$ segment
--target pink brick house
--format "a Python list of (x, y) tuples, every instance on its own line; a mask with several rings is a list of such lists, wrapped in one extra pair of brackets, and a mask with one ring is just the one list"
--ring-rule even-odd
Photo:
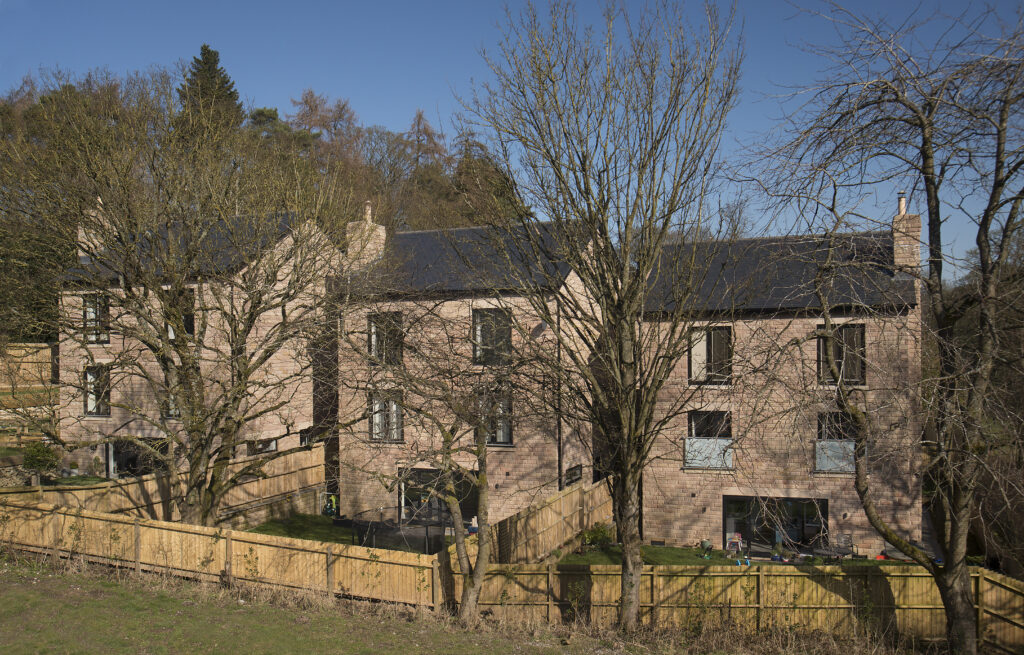
[[(820, 328), (824, 312), (813, 285), (828, 253), (841, 262), (827, 288), (828, 313), (839, 326), (836, 355), (879, 431), (871, 436), (872, 487), (885, 516), (913, 540), (921, 539), (920, 478), (917, 443), (921, 429), (914, 397), (920, 377), (920, 292), (906, 269), (917, 265), (919, 218), (900, 214), (893, 229), (825, 238), (817, 235), (738, 240), (716, 253), (716, 275), (706, 283), (690, 356), (680, 363), (664, 392), (666, 406), (685, 393), (689, 403), (657, 440), (654, 456), (643, 479), (642, 537), (648, 542), (687, 546), (706, 539), (723, 548), (738, 532), (744, 544), (769, 549), (777, 542), (809, 548), (827, 539), (859, 546), (864, 553), (884, 547), (866, 520), (853, 485), (852, 446), (843, 416), (829, 404), (835, 387), (822, 373)], [(523, 339), (542, 339), (553, 327), (536, 321), (517, 286), (528, 280), (572, 284), (572, 273), (557, 261), (523, 262), (521, 270), (508, 270), (508, 258), (489, 256), (496, 243), (482, 227), (447, 231), (397, 233), (388, 240), (368, 303), (350, 310), (339, 359), (342, 382), (340, 395), (339, 482), (341, 513), (356, 514), (404, 504), (403, 471), (425, 465), (417, 459), (429, 450), (431, 427), (417, 411), (417, 399), (399, 388), (377, 394), (380, 367), (366, 366), (366, 357), (390, 357), (381, 344), (401, 342), (406, 352), (441, 342), (463, 357), (459, 377), (467, 384), (488, 365), (476, 358), (481, 348), (520, 353)], [(568, 484), (595, 479), (588, 426), (571, 427), (549, 404), (531, 402), (529, 396), (546, 391), (534, 386), (501, 399), (488, 454), (492, 520), (498, 520)], [(659, 287), (672, 281), (653, 279), (648, 314), (657, 321)], [(416, 367), (417, 356), (406, 354), (391, 363)], [(547, 267), (558, 274), (532, 277), (531, 267)], [(495, 315), (514, 327), (488, 328)]]
[[(839, 325), (835, 354), (878, 430), (871, 437), (872, 487), (886, 516), (913, 540), (921, 539), (920, 478), (917, 447), (921, 426), (914, 395), (921, 376), (921, 294), (906, 270), (918, 264), (919, 218), (900, 214), (891, 229), (826, 238), (818, 235), (736, 240), (721, 249), (694, 319), (696, 327), (689, 357), (680, 362), (664, 390), (666, 407), (685, 394), (688, 403), (657, 439), (652, 461), (643, 477), (642, 534), (647, 542), (689, 546), (704, 539), (723, 547), (738, 533), (744, 543), (770, 549), (776, 542), (811, 546), (827, 535), (845, 535), (867, 552), (883, 547), (860, 508), (851, 473), (852, 449), (844, 418), (829, 405), (835, 387), (823, 372), (821, 342), (815, 335), (825, 315), (816, 289), (827, 253), (841, 261), (827, 287), (828, 314)], [(294, 342), (266, 365), (290, 380), (286, 403), (246, 428), (255, 448), (298, 448), (303, 437), (326, 437), (331, 490), (338, 492), (340, 513), (351, 515), (407, 506), (415, 493), (413, 480), (430, 477), (438, 421), (456, 414), (474, 415), (460, 426), (465, 433), (486, 432), (492, 521), (497, 521), (567, 485), (595, 479), (589, 427), (564, 420), (551, 400), (559, 392), (517, 358), (527, 340), (542, 344), (555, 326), (538, 321), (521, 295), (523, 283), (573, 285), (573, 273), (559, 260), (523, 261), (510, 267), (507, 258), (492, 256), (499, 244), (482, 228), (385, 234), (368, 218), (349, 225), (348, 254), (324, 275), (312, 305), (337, 308), (338, 319), (318, 347), (318, 366), (296, 366), (310, 354), (309, 342)], [(68, 440), (143, 428), (127, 407), (155, 413), (161, 404), (152, 390), (118, 384), (117, 353), (131, 347), (107, 327), (107, 309), (84, 289), (65, 293), (65, 309), (87, 337), (61, 353), (62, 380), (83, 380), (63, 387), (62, 410)], [(647, 313), (653, 322), (671, 295), (657, 292), (673, 283), (669, 275), (652, 281)], [(117, 455), (93, 446), (75, 454), (83, 466), (95, 456), (109, 475)], [(519, 384), (499, 385), (512, 361)]]

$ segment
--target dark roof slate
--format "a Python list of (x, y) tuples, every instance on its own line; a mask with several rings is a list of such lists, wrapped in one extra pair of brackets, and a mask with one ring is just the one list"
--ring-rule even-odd
[(464, 295), (484, 293), (512, 293), (533, 287), (547, 288), (564, 280), (569, 270), (568, 265), (558, 257), (550, 254), (558, 252), (557, 241), (550, 224), (543, 223), (533, 228), (540, 231), (542, 248), (535, 252), (524, 250), (532, 240), (523, 237), (526, 227), (515, 227), (508, 230), (484, 227), (461, 228), (442, 230), (396, 232), (389, 238), (387, 251), (379, 266), (371, 274), (378, 289), (386, 289), (385, 295)]
[[(134, 247), (136, 251), (135, 262), (149, 274), (162, 275), (159, 260), (167, 257), (173, 244), (176, 252), (193, 254), (195, 258), (190, 277), (204, 277), (235, 274), (256, 258), (258, 254), (274, 246), (288, 234), (297, 223), (296, 214), (284, 213), (258, 223), (247, 218), (229, 223), (222, 220), (211, 226), (198, 248), (185, 241), (191, 237), (184, 228), (164, 225), (151, 236), (140, 238)], [(91, 286), (104, 282), (111, 284), (116, 283), (124, 265), (107, 257), (99, 261), (81, 256), (77, 265), (68, 270), (65, 278), (68, 283)], [(179, 243), (169, 243), (176, 239)]]
[[(908, 275), (893, 272), (893, 234), (887, 231), (851, 234), (813, 235), (743, 239), (727, 242), (705, 242), (677, 245), (665, 250), (661, 263), (652, 277), (646, 310), (650, 312), (672, 311), (683, 296), (699, 311), (711, 312), (799, 310), (821, 308), (816, 292), (816, 277), (820, 276), (828, 304), (834, 307), (909, 306), (915, 303), (914, 283)], [(688, 279), (687, 270), (707, 271), (695, 276), (690, 285), (694, 293), (686, 295), (687, 284), (677, 284)]]

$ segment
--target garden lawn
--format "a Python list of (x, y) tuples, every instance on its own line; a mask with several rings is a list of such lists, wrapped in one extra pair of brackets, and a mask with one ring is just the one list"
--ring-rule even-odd
[(307, 514), (298, 514), (282, 519), (273, 519), (248, 530), (255, 533), (335, 543), (356, 544), (356, 535), (353, 528), (334, 526), (331, 517)]
[[(718, 550), (713, 552), (710, 559), (701, 558), (699, 549), (662, 546), (645, 546), (641, 547), (643, 561), (645, 565), (723, 566), (735, 565), (737, 558), (734, 554), (726, 558), (724, 551)], [(602, 549), (595, 548), (583, 553), (568, 553), (559, 560), (559, 564), (586, 565), (620, 565), (622, 556), (621, 546), (613, 545)], [(840, 564), (844, 567), (852, 566), (896, 564), (905, 565), (905, 561), (893, 560), (878, 561), (871, 559), (860, 559), (844, 558)], [(787, 563), (762, 560), (751, 560), (751, 564), (792, 565)], [(813, 565), (824, 565), (828, 562), (820, 561)]]
[(212, 653), (232, 655), (339, 653), (383, 655), (512, 653), (537, 654), (564, 652), (593, 654), (602, 645), (595, 639), (576, 637), (570, 647), (561, 646), (557, 637), (547, 632), (516, 639), (491, 630), (472, 631), (453, 628), (428, 615), (412, 621), (409, 609), (380, 605), (354, 612), (344, 603), (328, 607), (323, 599), (319, 608), (306, 609), (256, 602), (215, 587), (152, 577), (118, 580), (106, 573), (64, 573), (41, 565), (0, 559), (0, 654), (17, 655), (32, 653), (176, 654), (181, 653)]

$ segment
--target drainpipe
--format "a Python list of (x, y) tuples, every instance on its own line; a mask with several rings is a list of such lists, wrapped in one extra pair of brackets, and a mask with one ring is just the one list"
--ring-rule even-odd
[(561, 373), (561, 349), (560, 332), (561, 315), (559, 298), (556, 293), (555, 299), (556, 301), (556, 358), (557, 364), (556, 387), (556, 422), (558, 490), (561, 491), (564, 487), (563, 472), (564, 468), (563, 453), (562, 414)]

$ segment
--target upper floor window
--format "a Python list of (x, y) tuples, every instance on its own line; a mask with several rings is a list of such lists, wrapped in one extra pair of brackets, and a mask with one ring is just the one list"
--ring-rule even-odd
[(404, 341), (404, 334), (401, 312), (382, 312), (369, 315), (368, 338), (368, 351), (372, 364), (398, 365), (402, 363), (402, 357)]
[(169, 391), (163, 404), (162, 409), (162, 417), (166, 419), (181, 419), (181, 411), (175, 399), (175, 395), (173, 391)]
[(815, 448), (815, 470), (823, 472), (851, 472), (855, 470), (854, 462), (855, 440), (857, 433), (856, 423), (850, 413), (840, 412), (827, 412), (818, 414), (818, 433)]
[(685, 446), (685, 467), (732, 469), (732, 455), (731, 416), (729, 412), (721, 411), (690, 411), (689, 416), (689, 433)]
[(494, 393), (484, 395), (478, 400), (480, 411), (480, 423), (475, 430), (477, 440), (481, 437), (482, 431), (487, 444), (509, 446), (513, 445), (512, 436), (512, 424), (511, 420), (512, 408), (511, 394), (505, 390), (501, 390)]
[(374, 392), (370, 394), (369, 403), (370, 426), (369, 424), (370, 439), (374, 441), (393, 442), (400, 442), (404, 440), (404, 432), (402, 406), (402, 397), (400, 392)]
[(713, 326), (705, 329), (695, 331), (691, 343), (689, 354), (689, 360), (690, 382), (696, 384), (730, 384), (732, 371), (732, 331), (730, 326)]
[(84, 399), (84, 411), (87, 416), (110, 416), (110, 367), (106, 365), (86, 366), (83, 373)]
[(511, 352), (511, 337), (512, 327), (511, 314), (508, 310), (495, 308), (474, 309), (472, 313), (472, 324), (473, 360), (474, 364), (491, 365), (499, 365), (507, 363)]
[[(195, 293), (194, 289), (185, 289), (181, 294), (178, 300), (179, 304), (178, 310), (181, 314), (182, 326), (186, 335), (194, 335), (195, 331)], [(173, 342), (176, 338), (176, 334), (172, 324), (168, 322), (167, 327), (169, 340)]]
[(267, 438), (269, 439), (255, 440), (246, 442), (247, 448), (246, 452), (247, 456), (253, 456), (271, 453), (278, 451), (278, 443), (276, 438)]
[[(866, 361), (865, 328), (864, 324), (844, 324), (835, 328), (831, 342), (833, 360), (843, 382), (852, 385), (864, 385), (866, 378)], [(819, 336), (817, 342), (817, 365), (819, 381), (823, 384), (835, 384), (836, 380), (832, 374), (829, 363), (826, 337)], [(818, 330), (824, 330), (826, 326), (820, 325)]]
[(86, 343), (104, 344), (109, 343), (109, 298), (99, 293), (91, 293), (83, 295), (83, 326)]

